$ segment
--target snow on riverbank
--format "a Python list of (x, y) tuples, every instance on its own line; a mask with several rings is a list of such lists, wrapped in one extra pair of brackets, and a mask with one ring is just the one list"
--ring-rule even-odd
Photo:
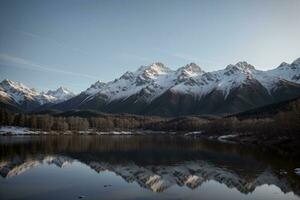
[(29, 128), (24, 127), (10, 126), (1, 126), (0, 129), (0, 135), (24, 135), (43, 134), (52, 134), (56, 135), (58, 134), (69, 135), (76, 134), (87, 135), (91, 134), (98, 135), (128, 135), (139, 134), (138, 132), (124, 131), (112, 131), (100, 132), (91, 130), (74, 132), (70, 131), (59, 132), (53, 131), (47, 132), (49, 131), (44, 131), (38, 130), (34, 131), (29, 129)]
[(202, 133), (202, 131), (192, 131), (194, 132), (189, 132), (184, 134), (184, 136), (192, 136), (201, 135)]
[(229, 141), (227, 139), (233, 138), (238, 136), (239, 135), (232, 134), (231, 135), (227, 135), (219, 136), (218, 139), (220, 141), (225, 142)]
[(0, 134), (11, 134), (18, 135), (33, 134), (37, 134), (37, 132), (32, 131), (27, 128), (23, 127), (11, 126), (1, 126), (0, 129)]
[(300, 176), (300, 168), (297, 168), (294, 170), (296, 174)]
[(137, 134), (139, 133), (128, 131), (105, 131), (107, 132), (99, 131), (101, 132), (97, 131), (96, 132), (92, 130), (90, 131), (80, 131), (77, 133), (82, 134), (88, 134), (103, 135), (128, 135)]
[[(31, 130), (30, 128), (14, 126), (1, 126), (0, 129), (0, 135), (38, 135), (43, 134), (43, 135), (47, 134), (52, 135), (175, 135), (179, 133), (175, 132), (160, 131), (142, 130), (134, 130), (132, 131), (128, 130), (124, 131), (120, 130), (102, 131), (101, 131), (90, 129), (83, 131), (73, 131), (69, 130), (65, 131), (53, 131)], [(201, 135), (203, 131), (193, 131), (195, 132), (190, 132), (183, 134), (186, 136), (194, 136)]]

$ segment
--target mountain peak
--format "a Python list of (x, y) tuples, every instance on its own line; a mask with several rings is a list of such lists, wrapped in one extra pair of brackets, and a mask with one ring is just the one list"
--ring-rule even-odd
[(134, 73), (133, 73), (129, 71), (125, 72), (120, 78), (121, 79), (130, 80), (128, 79), (133, 79), (134, 77)]
[(277, 67), (280, 68), (290, 65), (288, 63), (284, 62), (283, 62)]
[(61, 86), (55, 90), (50, 90), (45, 94), (49, 95), (56, 94), (54, 95), (59, 94), (73, 94), (74, 96), (74, 93), (67, 88), (62, 86)]
[(98, 80), (99, 81), (97, 81), (88, 88), (85, 92), (89, 94), (95, 94), (97, 93), (106, 86), (106, 83), (103, 82)]
[(1, 83), (5, 84), (9, 84), (11, 81), (9, 79), (5, 79), (0, 83), (3, 84)]
[(154, 62), (156, 63), (153, 63), (149, 65), (148, 64), (148, 68), (150, 68), (156, 70), (168, 70), (168, 69), (163, 63), (159, 62)]
[(107, 84), (103, 82), (98, 80), (99, 81), (97, 81), (93, 84), (90, 86), (90, 88), (95, 89), (101, 89), (102, 88)]
[(241, 69), (247, 69), (254, 70), (255, 68), (253, 65), (249, 64), (245, 61), (240, 61), (242, 62), (239, 62), (235, 65)]
[(157, 73), (161, 73), (171, 70), (162, 63), (160, 62), (156, 62), (149, 65), (145, 66), (144, 65), (140, 67), (137, 71), (139, 72), (152, 71)]
[(13, 81), (8, 79), (4, 79), (1, 83), (1, 85), (17, 86), (22, 87), (27, 87), (22, 84), (18, 82)]
[(179, 69), (180, 71), (180, 69), (190, 73), (201, 74), (199, 73), (204, 73), (204, 71), (196, 64), (192, 62), (193, 63), (190, 63)]
[(253, 65), (249, 64), (245, 61), (241, 61), (235, 64), (236, 65), (231, 64), (229, 65), (225, 68), (226, 70), (241, 71), (255, 70), (255, 67)]
[(276, 68), (283, 69), (295, 69), (293, 70), (300, 68), (300, 58), (299, 58), (295, 60), (290, 64), (286, 63), (287, 62), (283, 62)]
[(0, 84), (0, 86), (5, 93), (12, 98), (15, 102), (19, 104), (26, 100), (32, 101), (36, 100), (39, 96), (42, 96), (41, 93), (37, 92), (35, 89), (31, 89), (21, 83), (5, 79)]
[(298, 59), (294, 60), (292, 64), (296, 65), (300, 65), (300, 56)]
[(19, 82), (13, 81), (8, 79), (4, 79), (0, 84), (1, 87), (7, 91), (9, 90), (20, 91), (18, 92), (29, 93), (35, 94), (39, 93), (34, 89), (31, 89), (23, 84)]
[(188, 78), (203, 74), (205, 73), (197, 64), (193, 63), (190, 63), (180, 68), (176, 71), (178, 78), (177, 76), (177, 81), (180, 82), (182, 82), (188, 79)]
[(164, 74), (170, 71), (172, 71), (162, 63), (160, 62), (156, 62), (154, 63), (153, 63), (147, 66), (141, 66), (137, 71), (137, 72), (142, 73), (146, 75), (154, 76), (157, 75)]
[(50, 90), (45, 94), (47, 95), (55, 98), (57, 103), (58, 102), (59, 102), (67, 100), (75, 96), (75, 94), (68, 89), (64, 87), (60, 86), (58, 89), (54, 90)]

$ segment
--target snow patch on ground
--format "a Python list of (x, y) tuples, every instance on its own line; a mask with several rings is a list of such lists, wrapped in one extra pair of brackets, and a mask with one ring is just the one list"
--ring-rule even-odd
[(231, 134), (229, 135), (223, 135), (218, 137), (218, 140), (221, 141), (225, 142), (226, 141), (227, 143), (227, 139), (233, 138), (239, 136), (235, 134)]
[(201, 135), (202, 133), (202, 131), (192, 131), (194, 132), (189, 132), (184, 134), (184, 136), (190, 136)]
[(96, 132), (97, 135), (130, 135), (134, 134), (134, 132), (126, 131), (108, 131), (106, 132)]
[[(9, 126), (1, 126), (0, 129), (0, 135), (24, 135), (29, 134), (27, 135), (38, 134), (51, 134), (55, 135), (59, 134), (68, 135), (78, 134), (83, 135), (134, 135), (153, 134), (166, 134), (169, 132), (156, 132), (144, 130), (138, 131), (96, 131), (91, 129), (84, 131), (80, 131), (76, 132), (68, 130), (66, 131), (58, 131), (60, 132), (54, 131), (50, 131), (34, 130), (30, 130), (30, 129), (25, 127)], [(170, 134), (175, 134), (172, 132), (170, 132)]]
[(300, 176), (300, 168), (297, 168), (294, 170), (296, 174)]
[(11, 126), (1, 126), (0, 129), (0, 134), (9, 134), (7, 133), (12, 134), (20, 135), (27, 134), (36, 134), (37, 132), (32, 131), (27, 128), (23, 127)]
[[(29, 128), (24, 127), (12, 126), (1, 126), (0, 129), (0, 135), (4, 135), (8, 134), (15, 135), (25, 135), (42, 134), (48, 134), (50, 133), (46, 131), (38, 130), (34, 131), (29, 129)], [(54, 131), (53, 133), (55, 133)]]

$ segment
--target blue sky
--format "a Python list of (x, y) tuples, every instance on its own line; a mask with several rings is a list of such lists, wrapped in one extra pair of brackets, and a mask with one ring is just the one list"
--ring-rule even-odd
[(180, 1), (172, 0), (118, 0), (97, 1), (89, 0), (50, 0), (25, 0), (0, 0), (0, 79), (6, 78), (24, 83), (39, 90), (53, 89), (61, 85), (68, 87), (77, 92), (81, 91), (97, 80), (108, 81), (118, 77), (128, 70), (133, 72), (141, 65), (145, 65), (158, 61), (165, 63), (168, 67), (175, 69), (190, 62), (195, 62), (205, 70), (210, 71), (223, 68), (228, 64), (244, 60), (264, 70), (276, 67), (283, 61), (291, 62), (300, 56), (300, 0), (214, 0), (200, 1), (184, 0)]

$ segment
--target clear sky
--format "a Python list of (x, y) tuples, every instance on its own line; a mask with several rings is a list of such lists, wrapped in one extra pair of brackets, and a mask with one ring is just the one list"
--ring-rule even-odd
[(145, 65), (158, 61), (165, 63), (168, 67), (175, 69), (190, 62), (195, 62), (205, 70), (210, 71), (223, 68), (228, 64), (244, 60), (263, 70), (277, 67), (282, 61), (291, 62), (300, 56), (300, 0), (210, 0), (204, 1), (180, 0), (118, 0), (97, 1), (91, 0), (17, 0), (0, 0), (0, 79), (6, 78), (24, 83), (39, 90), (53, 89), (61, 85), (68, 87), (76, 92), (82, 91), (97, 80), (108, 81), (118, 77), (128, 70), (133, 72), (141, 65)]

